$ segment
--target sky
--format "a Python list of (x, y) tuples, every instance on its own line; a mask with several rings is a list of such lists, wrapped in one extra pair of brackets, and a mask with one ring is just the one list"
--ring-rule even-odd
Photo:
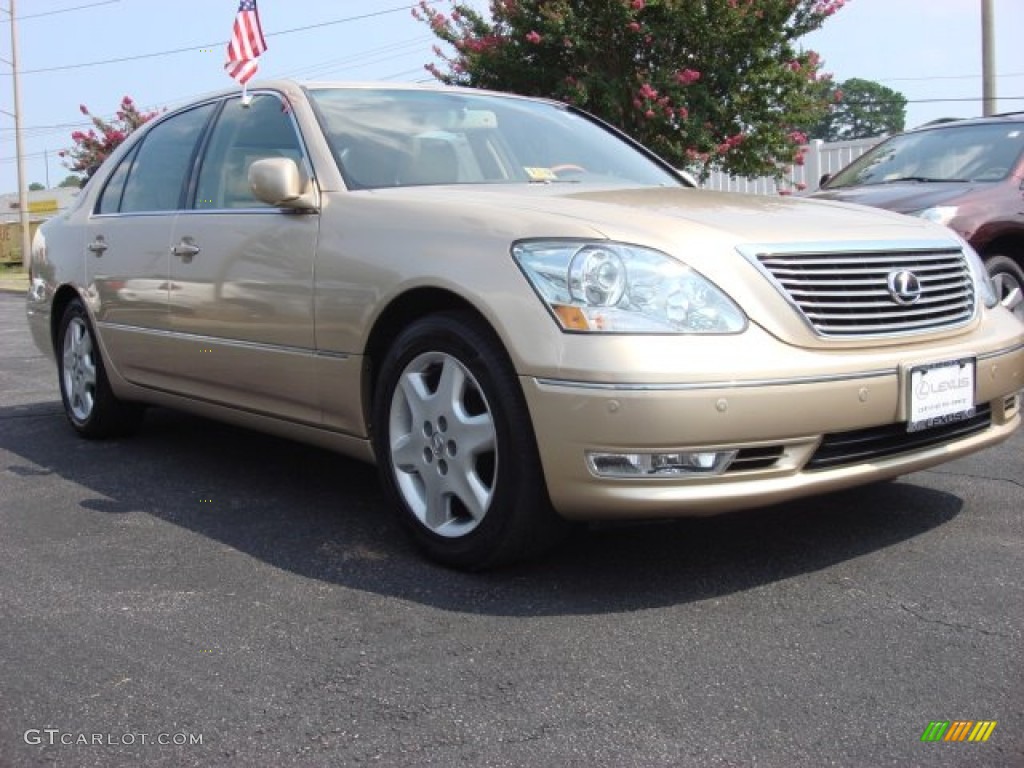
[[(173, 108), (194, 96), (235, 85), (223, 71), (224, 51), (238, 5), (236, 0), (16, 0), (22, 119), (28, 181), (56, 185), (69, 174), (57, 152), (71, 146), (70, 132), (89, 126), (78, 107), (85, 103), (93, 113), (111, 117), (126, 94), (144, 108)], [(823, 68), (839, 82), (854, 77), (877, 81), (906, 95), (908, 128), (941, 117), (966, 117), (981, 114), (981, 0), (849, 0), (846, 6), (800, 43), (823, 56)], [(410, 15), (412, 0), (258, 0), (268, 50), (260, 59), (260, 77), (410, 82), (431, 80), (422, 66), (433, 60), (434, 36)], [(1024, 26), (1024, 0), (994, 0), (998, 111), (1024, 110), (1024, 49), (1019, 40)], [(12, 92), (9, 0), (0, 0), (0, 177), (0, 194), (17, 190)], [(441, 0), (436, 7), (447, 12), (450, 3)], [(473, 0), (476, 7), (486, 7), (486, 0)]]

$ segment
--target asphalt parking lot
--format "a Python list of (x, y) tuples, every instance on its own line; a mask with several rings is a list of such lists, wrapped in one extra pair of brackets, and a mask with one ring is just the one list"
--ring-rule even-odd
[[(61, 415), (53, 367), (28, 342), (21, 296), (0, 294), (0, 766), (643, 766), (1024, 766), (1024, 432), (996, 449), (900, 481), (809, 501), (715, 519), (590, 529), (542, 562), (480, 576), (451, 572), (426, 563), (410, 548), (386, 512), (373, 469), (322, 451), (156, 408), (135, 438), (93, 444), (76, 438)], [(930, 721), (997, 721), (987, 743), (920, 741)]]

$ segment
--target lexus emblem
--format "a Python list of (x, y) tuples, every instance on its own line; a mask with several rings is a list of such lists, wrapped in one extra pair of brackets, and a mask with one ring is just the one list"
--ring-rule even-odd
[(908, 270), (891, 271), (887, 277), (887, 287), (892, 298), (897, 304), (906, 306), (914, 304), (921, 298), (922, 288), (920, 279), (912, 272)]

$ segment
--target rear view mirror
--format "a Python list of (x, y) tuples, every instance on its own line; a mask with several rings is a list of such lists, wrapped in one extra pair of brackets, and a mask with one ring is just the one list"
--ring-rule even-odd
[(258, 160), (252, 163), (248, 172), (248, 181), (257, 199), (276, 207), (284, 207), (299, 210), (317, 210), (315, 194), (311, 188), (311, 184), (294, 160), (288, 158), (276, 157)]

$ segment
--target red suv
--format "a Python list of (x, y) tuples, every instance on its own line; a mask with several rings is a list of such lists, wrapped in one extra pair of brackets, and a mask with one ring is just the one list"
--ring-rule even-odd
[(936, 221), (947, 225), (964, 237), (983, 258), (1002, 303), (1024, 321), (1024, 139), (1024, 112), (982, 118), (964, 119), (929, 125), (888, 138), (830, 178), (811, 196), (879, 207)]

